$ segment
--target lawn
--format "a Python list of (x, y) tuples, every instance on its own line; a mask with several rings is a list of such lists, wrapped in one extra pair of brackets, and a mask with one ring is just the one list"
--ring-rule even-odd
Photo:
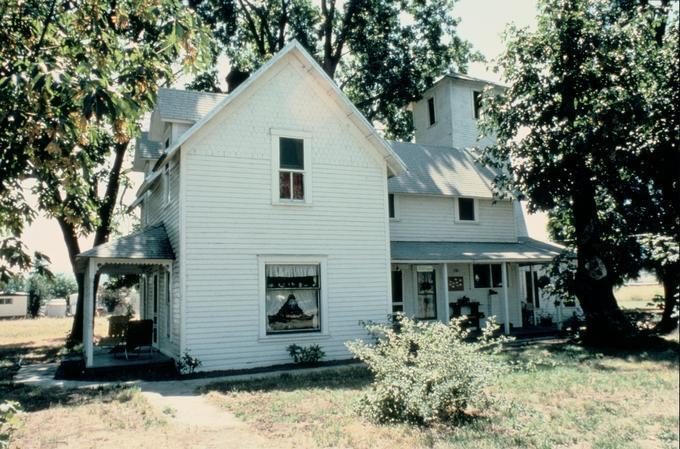
[[(154, 408), (136, 388), (114, 386), (91, 390), (40, 389), (12, 383), (11, 377), (0, 378), (0, 399), (18, 400), (24, 408), (12, 447), (25, 449), (40, 448), (137, 448), (160, 447), (174, 449), (191, 447), (268, 449), (272, 448), (387, 448), (391, 449), (434, 448), (444, 449), (533, 448), (615, 449), (645, 448), (676, 449), (678, 445), (678, 344), (671, 349), (602, 354), (571, 345), (554, 343), (528, 346), (509, 350), (503, 355), (517, 367), (495, 388), (505, 405), (487, 411), (464, 425), (423, 428), (403, 425), (383, 426), (368, 422), (354, 414), (354, 405), (363, 391), (370, 387), (371, 375), (359, 364), (317, 373), (296, 374), (257, 380), (211, 384), (200, 391), (212, 403), (234, 413), (245, 421), (242, 444), (235, 445), (227, 441), (229, 431), (198, 428), (174, 423), (171, 413)], [(70, 320), (43, 319), (0, 322), (0, 360), (12, 364), (18, 355), (33, 361), (52, 361), (69, 327)]]
[(621, 308), (628, 309), (648, 309), (650, 308), (649, 304), (655, 295), (659, 295), (663, 296), (664, 292), (662, 284), (648, 284), (646, 285), (628, 285), (617, 288), (614, 292), (616, 298)]
[(354, 406), (362, 391), (369, 388), (370, 376), (363, 367), (355, 367), (340, 371), (298, 376), (289, 375), (265, 380), (213, 384), (203, 390), (213, 402), (238, 414), (258, 432), (284, 444), (292, 439), (298, 442), (298, 447), (387, 448), (393, 449), (426, 447), (459, 449), (510, 448), (551, 448), (606, 449), (661, 448), (674, 449), (678, 447), (678, 350), (635, 353), (599, 354), (568, 344), (545, 344), (510, 351), (503, 355), (519, 367), (503, 379), (496, 389), (504, 404), (477, 417), (465, 425), (427, 429), (403, 425), (389, 426), (374, 425), (356, 416)]

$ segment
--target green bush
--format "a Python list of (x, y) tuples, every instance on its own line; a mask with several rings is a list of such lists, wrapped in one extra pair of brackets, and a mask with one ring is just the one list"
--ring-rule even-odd
[(460, 418), (474, 408), (481, 409), (493, 404), (495, 399), (488, 389), (506, 369), (506, 364), (496, 355), (506, 337), (493, 338), (492, 334), (497, 327), (490, 319), (478, 340), (470, 342), (466, 340), (469, 334), (461, 319), (454, 319), (449, 324), (417, 322), (399, 314), (396, 318), (396, 325), (370, 324), (365, 327), (376, 339), (375, 345), (359, 340), (347, 343), (348, 349), (368, 366), (374, 376), (374, 383), (361, 398), (359, 404), (359, 412), (370, 420), (383, 423), (406, 422), (421, 424), (448, 421)]
[(286, 347), (289, 354), (295, 363), (304, 364), (312, 364), (317, 363), (325, 357), (325, 353), (317, 343), (306, 347), (303, 347), (293, 344)]
[(7, 401), (0, 404), (0, 449), (4, 449), (8, 448), (11, 441), (11, 437), (16, 428), (16, 414), (20, 411), (20, 407), (18, 403), (13, 401)]

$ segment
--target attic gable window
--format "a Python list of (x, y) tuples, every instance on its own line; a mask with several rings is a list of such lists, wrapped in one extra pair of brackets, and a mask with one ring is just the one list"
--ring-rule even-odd
[(306, 205), (310, 203), (310, 179), (311, 173), (309, 155), (310, 139), (307, 133), (279, 131), (272, 130), (272, 166), (273, 170), (272, 177), (272, 198), (273, 204)]
[(457, 202), (456, 221), (472, 222), (476, 222), (477, 220), (476, 201), (472, 198), (458, 198)]
[(473, 91), (473, 97), (474, 117), (475, 119), (479, 119), (481, 115), (482, 107), (482, 92), (478, 91)]
[(435, 124), (436, 123), (435, 106), (434, 101), (434, 97), (430, 97), (427, 101), (429, 120), (429, 125), (431, 126)]

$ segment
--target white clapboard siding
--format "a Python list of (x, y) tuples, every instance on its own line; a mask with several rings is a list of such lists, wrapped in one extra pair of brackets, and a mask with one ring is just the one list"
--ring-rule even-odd
[[(182, 148), (186, 252), (183, 256), (186, 267), (186, 347), (203, 362), (203, 370), (246, 368), (291, 362), (285, 347), (294, 343), (305, 345), (318, 343), (331, 360), (351, 357), (344, 345), (346, 341), (368, 336), (359, 322), (363, 320), (384, 321), (388, 312), (389, 272), (388, 227), (386, 213), (386, 165), (363, 134), (356, 129), (330, 98), (327, 85), (323, 91), (296, 60), (291, 57), (280, 68), (274, 67), (233, 103), (194, 135)], [(260, 337), (261, 324), (258, 255), (312, 255), (326, 257), (327, 277), (321, 281), (327, 288), (327, 335), (309, 334), (269, 337)], [(312, 194), (312, 204), (304, 206), (272, 205), (272, 129), (309, 132), (311, 175), (305, 178), (307, 192)]]
[[(167, 354), (173, 357), (179, 357), (180, 325), (180, 302), (181, 304), (179, 265), (180, 256), (179, 252), (180, 248), (179, 241), (180, 237), (179, 216), (179, 164), (173, 164), (169, 174), (169, 187), (170, 191), (169, 200), (164, 205), (163, 190), (163, 180), (161, 175), (144, 206), (147, 210), (147, 227), (163, 223), (177, 260), (172, 265), (171, 306), (171, 330), (170, 339), (167, 338), (166, 321), (167, 308), (165, 296), (166, 292), (164, 271), (160, 269), (156, 272), (159, 277), (159, 289), (158, 336), (159, 348)], [(146, 308), (151, 318), (152, 308), (152, 289), (149, 289), (149, 302)], [(152, 286), (152, 275), (147, 285)]]
[(478, 200), (478, 222), (474, 223), (455, 222), (454, 213), (454, 204), (455, 198), (417, 195), (396, 194), (398, 206), (398, 219), (390, 222), (390, 232), (392, 241), (449, 241), (472, 242), (515, 242), (517, 238), (512, 202), (506, 201)]

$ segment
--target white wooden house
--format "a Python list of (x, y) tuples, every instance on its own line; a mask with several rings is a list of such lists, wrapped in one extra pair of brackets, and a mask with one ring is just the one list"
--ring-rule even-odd
[[(93, 300), (92, 281), (96, 273), (141, 273), (142, 317), (154, 320), (153, 342), (160, 352), (176, 359), (187, 351), (202, 360), (204, 370), (253, 368), (290, 362), (286, 346), (319, 344), (330, 359), (350, 358), (344, 342), (367, 335), (360, 321), (383, 321), (395, 309), (422, 318), (448, 319), (450, 302), (461, 292), (483, 303), (493, 287), (505, 301), (491, 301), (490, 312), (500, 315), (509, 325), (521, 326), (521, 264), (547, 262), (560, 249), (521, 238), (513, 202), (492, 200), (489, 173), (475, 166), (471, 152), (452, 148), (473, 143), (444, 138), (460, 122), (475, 122), (455, 116), (468, 106), (453, 100), (457, 78), (446, 78), (432, 89), (435, 93), (414, 106), (417, 144), (386, 142), (299, 44), (293, 41), (229, 95), (161, 89), (148, 131), (138, 139), (133, 169), (144, 172), (145, 180), (132, 207), (139, 207), (143, 230), (78, 255), (79, 267), (86, 275), (85, 311), (90, 313)], [(92, 320), (86, 316), (84, 334), (87, 366), (93, 366)], [(463, 277), (463, 290), (446, 292), (443, 286), (454, 277)], [(472, 276), (483, 276), (485, 266), (489, 286), (473, 285)], [(421, 125), (423, 110), (438, 115), (429, 126)], [(497, 266), (508, 280), (500, 288)], [(425, 303), (427, 294), (434, 305), (434, 314)], [(429, 293), (422, 290), (423, 282), (431, 281)]]

